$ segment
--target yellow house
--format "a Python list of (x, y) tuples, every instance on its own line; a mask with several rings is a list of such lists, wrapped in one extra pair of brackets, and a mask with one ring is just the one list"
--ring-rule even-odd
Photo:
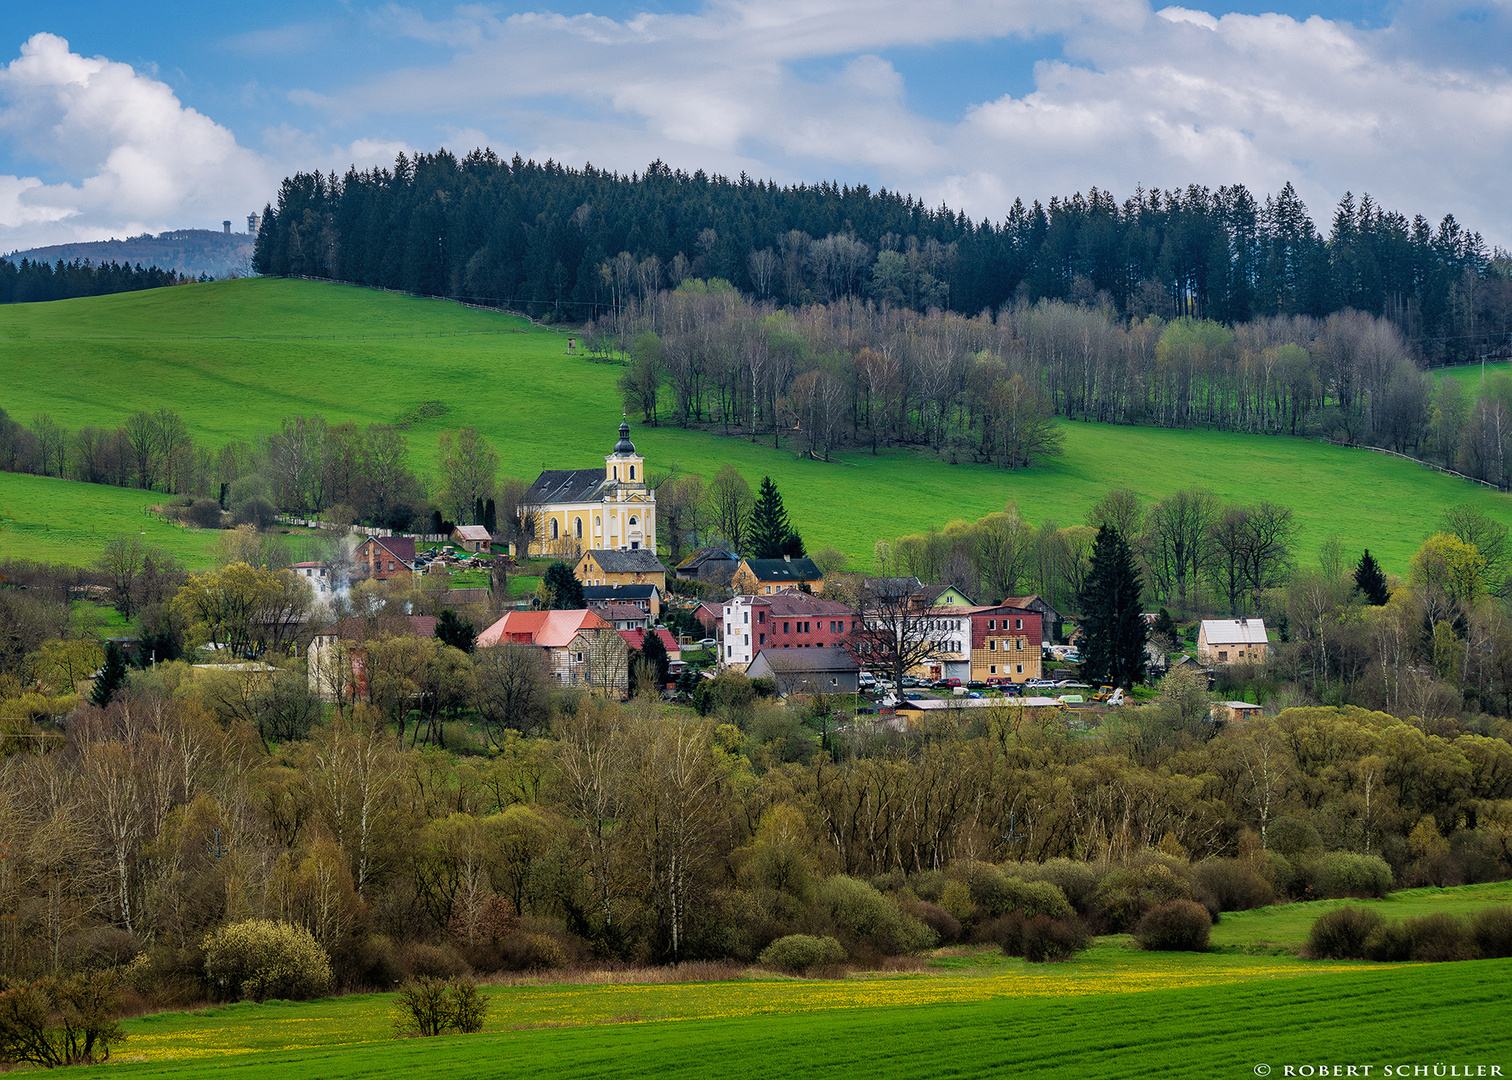
[(587, 586), (612, 586), (654, 584), (660, 591), (664, 591), (667, 571), (653, 550), (643, 548), (628, 551), (592, 550), (585, 552), (574, 568), (574, 574), (581, 583)]
[(523, 499), (534, 520), (534, 534), (529, 543), (529, 556), (577, 557), (585, 551), (656, 551), (656, 511), (654, 491), (647, 486), (644, 461), (629, 438), (629, 423), (621, 422), (619, 438), (602, 469), (552, 470), (542, 472)]
[(743, 559), (732, 576), (731, 585), (737, 595), (772, 595), (785, 589), (807, 586), (809, 591), (817, 595), (823, 593), (823, 574), (811, 559), (785, 556), (777, 559)]

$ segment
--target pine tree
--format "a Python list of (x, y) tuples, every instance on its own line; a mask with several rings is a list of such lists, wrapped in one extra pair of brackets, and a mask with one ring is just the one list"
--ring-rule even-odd
[(542, 577), (539, 594), (542, 607), (555, 610), (579, 610), (586, 606), (582, 584), (576, 578), (570, 565), (561, 561), (556, 561), (549, 566)]
[(106, 650), (106, 659), (101, 673), (96, 679), (90, 694), (90, 701), (99, 708), (105, 708), (125, 682), (127, 677), (127, 666), (120, 648), (113, 642), (108, 642)]
[(1356, 587), (1372, 606), (1384, 606), (1390, 599), (1389, 589), (1384, 574), (1376, 561), (1366, 548), (1355, 571), (1354, 578)]
[(784, 546), (793, 534), (780, 494), (774, 482), (768, 476), (763, 478), (755, 503), (751, 511), (746, 533), (746, 542), (749, 554), (755, 558), (780, 558), (784, 553)]
[(630, 674), (631, 682), (630, 691), (633, 696), (638, 690), (638, 671), (642, 669), (642, 660), (646, 668), (653, 676), (655, 685), (658, 690), (666, 684), (670, 677), (670, 657), (663, 641), (655, 629), (647, 629), (644, 634), (641, 648), (633, 652), (630, 658)]
[(1082, 671), (1085, 678), (1127, 688), (1144, 677), (1146, 656), (1147, 627), (1141, 615), (1141, 583), (1132, 553), (1127, 543), (1117, 531), (1103, 525), (1098, 532), (1093, 549), (1091, 563), (1079, 600), (1082, 616)]
[(458, 649), (465, 653), (470, 653), (474, 651), (477, 632), (471, 621), (461, 618), (454, 609), (448, 608), (441, 613), (435, 628), (436, 637), (444, 644)]

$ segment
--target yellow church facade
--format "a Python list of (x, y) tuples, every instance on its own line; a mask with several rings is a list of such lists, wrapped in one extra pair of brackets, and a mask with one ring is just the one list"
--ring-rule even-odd
[(529, 555), (575, 559), (587, 550), (656, 550), (656, 514), (655, 493), (646, 483), (645, 464), (629, 437), (629, 422), (622, 422), (614, 449), (604, 460), (603, 469), (553, 470), (542, 472), (525, 497), (533, 515), (534, 533), (529, 544)]

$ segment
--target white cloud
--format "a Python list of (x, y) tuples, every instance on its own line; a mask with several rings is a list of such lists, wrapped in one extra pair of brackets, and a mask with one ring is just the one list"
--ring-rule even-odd
[[(526, 152), (632, 170), (658, 156), (676, 166), (800, 179), (868, 180), (957, 205), (976, 217), (1002, 215), (1015, 195), (1042, 199), (1098, 184), (1126, 196), (1139, 184), (1162, 188), (1243, 183), (1262, 196), (1293, 180), (1321, 223), (1344, 190), (1369, 191), (1390, 208), (1437, 218), (1448, 211), (1500, 243), (1512, 242), (1512, 211), (1500, 195), (1512, 158), (1512, 75), (1442, 42), (1477, 33), (1464, 0), (1405, 5), (1396, 23), (1374, 32), (1317, 17), (1224, 15), (1178, 5), (1156, 11), (1144, 0), (1078, 0), (1050, 5), (1034, 0), (961, 0), (923, 5), (903, 0), (713, 0), (695, 14), (643, 14), (627, 20), (540, 13), (502, 17), (481, 8), (460, 8), (440, 22), (394, 4), (384, 10), (385, 32), (453, 48), (448, 64), (400, 70), (320, 100), (330, 117), (448, 117), (441, 130), (477, 126), (505, 133)], [(880, 54), (895, 47), (1056, 35), (1067, 57), (1037, 64), (1034, 92), (968, 103), (958, 124), (927, 120), (910, 110), (903, 78)], [(1475, 17), (1494, 30), (1507, 22), (1512, 5), (1503, 4)]]
[(22, 45), (21, 56), (0, 71), (0, 138), (8, 139), (21, 154), (67, 177), (52, 184), (35, 177), (0, 177), (0, 245), (7, 249), (175, 227), (216, 227), (224, 217), (237, 218), (272, 195), (277, 179), (263, 159), (238, 145), (232, 133), (179, 101), (167, 85), (134, 71), (130, 65), (74, 54), (64, 39), (41, 32)]

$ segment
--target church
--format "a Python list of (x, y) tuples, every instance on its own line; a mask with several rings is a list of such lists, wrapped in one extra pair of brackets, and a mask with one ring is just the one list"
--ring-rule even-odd
[(535, 529), (529, 544), (529, 556), (577, 557), (585, 550), (656, 550), (656, 519), (655, 492), (647, 486), (644, 461), (629, 438), (629, 422), (621, 421), (618, 440), (602, 468), (543, 471), (526, 494), (526, 504), (534, 511)]

